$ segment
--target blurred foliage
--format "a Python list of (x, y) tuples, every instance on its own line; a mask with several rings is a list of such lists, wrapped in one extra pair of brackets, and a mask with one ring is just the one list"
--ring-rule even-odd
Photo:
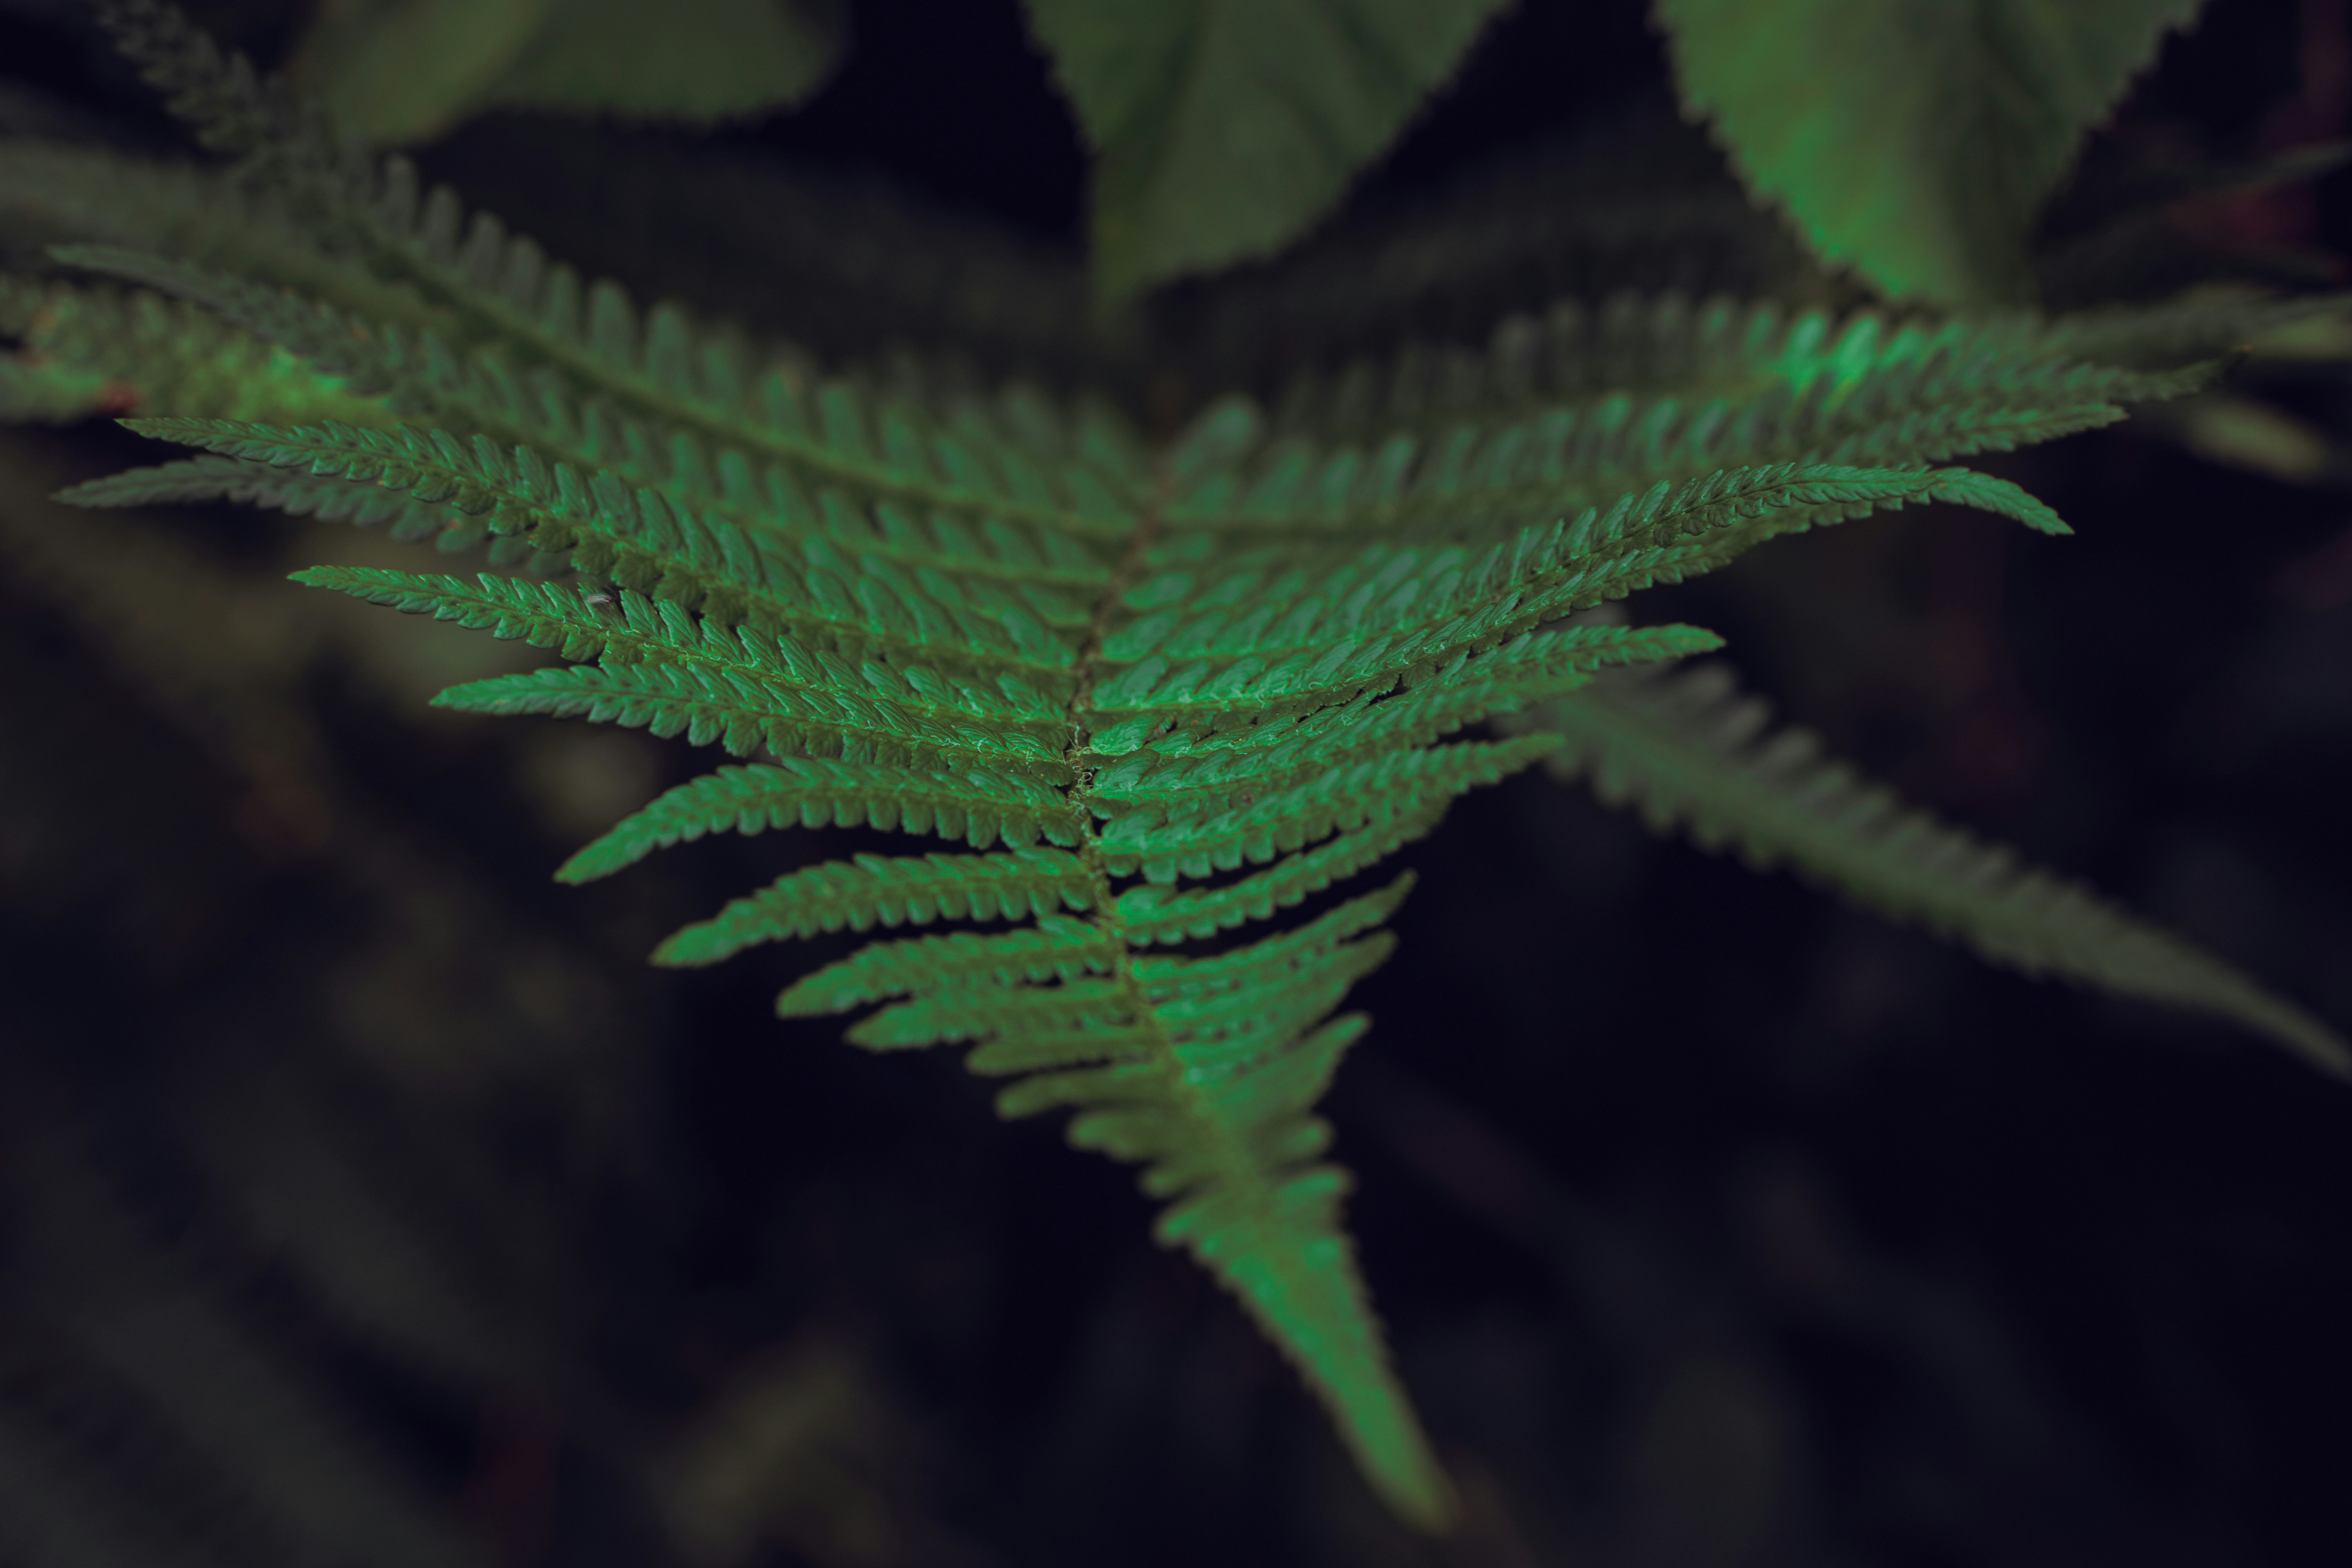
[(709, 121), (767, 112), (807, 99), (835, 68), (843, 45), (838, 19), (822, 0), (667, 0), (657, 8), (625, 0), (322, 0), (288, 72), (328, 106), (342, 126), (380, 144), (398, 145), (439, 137), (463, 119), (507, 107), (604, 113), (634, 119)]
[(1273, 253), (1333, 209), (1360, 168), (1387, 148), (1434, 87), (1450, 76), (1501, 0), (1450, 0), (1399, 5), (1391, 0), (1339, 0), (1325, 5), (1262, 5), (1253, 0), (1148, 0), (1109, 8), (1083, 0), (1030, 0), (1029, 14), (1097, 159), (1091, 201), (1092, 258), (1099, 291), (1114, 303), (1156, 283)]

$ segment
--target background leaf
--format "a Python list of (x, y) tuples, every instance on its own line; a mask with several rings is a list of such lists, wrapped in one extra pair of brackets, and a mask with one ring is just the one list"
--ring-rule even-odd
[(1687, 111), (1706, 114), (1751, 190), (1782, 203), (1822, 256), (1851, 264), (1887, 294), (1967, 304), (2021, 302), (2028, 294), (2024, 241), (2041, 203), (2069, 168), (2081, 132), (2105, 116), (2154, 53), (2163, 33), (2193, 18), (2200, 0), (1657, 0), (1656, 14), (1670, 30), (1679, 88)]
[(340, 124), (381, 143), (398, 144), (428, 140), (446, 130), (486, 93), (558, 8), (557, 0), (343, 0), (325, 5), (299, 49), (294, 69), (331, 109)]
[(1110, 7), (1087, 0), (1029, 0), (1030, 17), (1098, 158), (1092, 197), (1097, 292), (1117, 300), (1157, 282), (1267, 254), (1281, 247), (1336, 205), (1354, 174), (1389, 145), (1427, 94), (1450, 75), (1503, 0), (1148, 0)]
[(658, 6), (630, 0), (350, 0), (327, 8), (301, 49), (298, 67), (343, 125), (383, 144), (429, 141), (474, 113), (501, 105), (602, 112), (635, 118), (709, 121), (750, 114), (803, 100), (829, 77), (841, 53), (841, 31), (831, 6), (787, 0), (666, 0)]
[(842, 53), (843, 38), (835, 10), (831, 5), (771, 0), (557, 0), (556, 13), (494, 88), (488, 103), (601, 110), (638, 117), (708, 121), (751, 114), (803, 101), (828, 79)]

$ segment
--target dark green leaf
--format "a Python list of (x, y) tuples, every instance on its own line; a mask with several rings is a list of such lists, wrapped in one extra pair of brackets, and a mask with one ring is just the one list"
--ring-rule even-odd
[(2025, 238), (2042, 202), (2070, 167), (2080, 135), (2111, 110), (2168, 30), (2189, 23), (2200, 0), (1658, 0), (1657, 13), (1670, 30), (1683, 100), (1688, 110), (1707, 115), (1750, 188), (1785, 205), (1810, 243), (1826, 258), (1851, 264), (1887, 294), (1971, 305), (2026, 299)]
[(841, 40), (829, 9), (794, 0), (350, 0), (328, 6), (300, 51), (299, 68), (343, 126), (384, 144), (428, 141), (484, 109), (510, 106), (612, 113), (640, 118), (709, 121), (750, 114), (802, 100), (824, 82), (838, 59)]
[(1098, 292), (1111, 300), (1187, 273), (1211, 269), (1278, 249), (1334, 207), (1356, 173), (1389, 145), (1429, 92), (1450, 75), (1502, 0), (1138, 0), (1112, 6), (1096, 0), (1029, 0), (1030, 16), (1097, 155), (1093, 226)]

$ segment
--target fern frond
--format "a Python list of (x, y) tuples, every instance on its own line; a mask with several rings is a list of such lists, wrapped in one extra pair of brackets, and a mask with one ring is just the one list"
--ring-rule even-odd
[(1106, 864), (1115, 876), (1139, 872), (1153, 883), (1202, 878), (1248, 863), (1264, 863), (1331, 834), (1421, 813), (1480, 785), (1492, 784), (1547, 754), (1557, 742), (1538, 734), (1497, 743), (1476, 742), (1396, 752), (1374, 761), (1337, 767), (1264, 799), (1230, 807), (1214, 799), (1188, 804), (1190, 811), (1127, 811), (1114, 817), (1097, 837)]
[[(1756, 856), (1812, 857), (1885, 905), (1958, 930), (2012, 960), (2147, 985), (2162, 951), (1989, 871), (1952, 894), (1921, 843), (1824, 809), (1846, 785), (1636, 728), (1630, 693), (1667, 691), (1601, 672), (1711, 649), (1706, 632), (1561, 625), (1577, 611), (1714, 570), (1769, 538), (1928, 501), (1973, 506), (2057, 535), (2065, 524), (2019, 489), (1947, 460), (2089, 428), (2199, 383), (2222, 327), (2155, 313), (2100, 323), (1891, 321), (1660, 299), (1508, 324), (1486, 356), (1421, 353), (1299, 388), (1277, 420), (1228, 400), (1154, 447), (1115, 412), (1015, 387), (986, 397), (945, 380), (834, 378), (577, 273), (393, 161), (353, 153), (147, 0), (116, 0), (113, 25), (218, 144), (239, 150), (265, 260), (173, 221), (124, 226), (57, 258), (180, 297), (371, 413), (230, 417), (215, 405), (133, 426), (205, 455), (73, 491), (84, 502), (233, 496), (532, 557), (555, 582), (320, 567), (300, 581), (534, 644), (580, 663), (460, 685), (436, 700), (461, 711), (581, 716), (715, 744), (743, 759), (669, 792), (578, 853), (559, 875), (583, 881), (709, 833), (834, 824), (961, 841), (973, 852), (859, 858), (794, 871), (663, 942), (658, 963), (701, 965), (768, 941), (970, 921), (1010, 930), (879, 939), (782, 994), (789, 1015), (878, 1006), (849, 1036), (878, 1050), (961, 1041), (1008, 1115), (1069, 1109), (1072, 1142), (1142, 1164), (1166, 1243), (1183, 1245), (1234, 1292), (1307, 1375), (1375, 1486), (1410, 1520), (1442, 1521), (1448, 1489), (1391, 1371), (1337, 1211), (1345, 1185), (1312, 1108), (1362, 1020), (1331, 1015), (1384, 955), (1402, 881), (1219, 950), (1160, 952), (1280, 917), (1434, 829), (1453, 797), (1547, 756), (1632, 755), (1662, 821), (1748, 810)], [(2174, 963), (2212, 1007), (2260, 1010), (2213, 973)], [(1544, 734), (1464, 734), (1487, 720)]]
[(525, 537), (539, 549), (558, 552), (578, 568), (735, 625), (791, 636), (856, 657), (871, 655), (937, 665), (959, 676), (1033, 685), (1048, 693), (1065, 683), (1073, 652), (1018, 603), (987, 606), (941, 583), (930, 587), (878, 562), (803, 548), (797, 562), (774, 542), (717, 517), (672, 506), (659, 493), (545, 460), (527, 446), (503, 449), (481, 436), (466, 445), (443, 431), (361, 429), (337, 425), (285, 428), (223, 421), (177, 419), (129, 421), (137, 431), (243, 460), (379, 486), (482, 517), (490, 532)]
[(600, 613), (582, 589), (568, 585), (530, 583), (482, 573), (473, 583), (452, 575), (427, 576), (386, 569), (317, 567), (290, 574), (292, 581), (347, 594), (368, 602), (488, 631), (502, 640), (523, 640), (535, 647), (556, 650), (568, 659), (587, 660), (613, 650), (641, 657), (663, 657), (673, 649), (667, 638), (631, 634), (630, 628)]
[(213, 37), (172, 5), (154, 0), (100, 0), (96, 14), (120, 51), (163, 98), (166, 108), (208, 148), (227, 152), (325, 153), (323, 121), (305, 117), (292, 96), (276, 84), (263, 81), (244, 56), (222, 49)]
[(363, 320), (447, 328), (447, 318), (403, 284), (388, 280), (320, 239), (264, 186), (236, 170), (140, 157), (109, 148), (0, 140), (0, 247), (31, 257), (59, 243), (110, 247), (117, 254), (142, 253), (326, 299)]
[[(790, 588), (769, 565), (777, 549), (796, 547), (840, 595), (863, 576), (883, 605), (845, 604), (833, 620), (866, 619), (873, 636), (916, 637), (937, 661), (990, 650), (1050, 684), (1087, 618), (1078, 591), (1101, 584), (1107, 571), (1087, 541), (1128, 526), (1100, 483), (1073, 480), (1088, 512), (1059, 515), (1060, 530), (1019, 521), (1013, 500), (982, 503), (978, 516), (910, 513), (892, 500), (811, 488), (782, 466), (761, 471), (739, 451), (711, 455), (687, 435), (614, 424), (604, 411), (571, 405), (559, 387), (526, 385), (488, 361), (467, 367), (437, 337), (365, 328), (326, 304), (152, 258), (67, 247), (61, 257), (189, 293), (252, 331), (284, 343), (410, 413), (451, 407), (471, 443), (315, 427), (296, 431), (208, 427), (198, 422), (156, 427), (156, 433), (236, 455), (480, 499), (513, 483), (505, 468), (541, 483), (509, 525), (533, 532), (551, 517), (545, 548), (587, 551), (580, 564), (651, 588), (671, 575), (673, 595), (712, 594), (719, 615), (737, 614), (735, 589), (772, 596)], [(1061, 440), (1053, 413), (1034, 397), (1009, 396), (996, 414), (1002, 470), (1030, 493), (1048, 494), (1039, 468), (1014, 457), (1010, 429)], [(830, 434), (863, 441), (856, 398), (837, 384), (818, 391)], [(761, 382), (762, 406), (785, 423), (807, 420), (790, 377), (779, 370)], [(950, 458), (965, 466), (990, 421), (970, 407), (958, 414)], [(899, 452), (893, 432), (908, 428), (886, 409), (882, 432), (896, 458), (919, 461), (920, 451)], [(576, 489), (556, 490), (567, 463), (575, 463)], [(940, 625), (957, 629), (964, 639), (920, 637)]]
[(1265, 920), (1369, 868), (1437, 827), (1451, 798), (1340, 836), (1282, 859), (1266, 869), (1214, 888), (1171, 890), (1163, 885), (1145, 882), (1118, 895), (1117, 912), (1127, 935), (1137, 942), (1171, 944), (1213, 936), (1250, 921)]
[[(1015, 567), (1046, 540), (1085, 581), (1102, 574), (1087, 542), (1121, 539), (1136, 522), (1141, 458), (1135, 437), (1108, 410), (1089, 406), (1067, 420), (1034, 394), (1008, 395), (994, 408), (968, 404), (940, 419), (903, 400), (877, 399), (845, 381), (813, 386), (788, 366), (752, 377), (737, 345), (697, 331), (669, 306), (646, 318), (642, 367), (636, 311), (615, 285), (597, 284), (583, 328), (577, 279), (560, 268), (545, 305), (568, 341), (601, 344), (590, 362), (673, 393), (625, 400), (613, 386), (534, 354), (528, 341), (484, 326), (499, 352), (468, 352), (446, 331), (352, 318), (331, 298), (303, 298), (167, 258), (105, 246), (57, 247), (58, 259), (193, 300), (373, 393), (389, 391), (403, 410), (436, 412), (478, 432), (672, 493), (677, 500), (806, 537), (835, 525), (835, 509), (874, 510), (892, 544), (927, 543), (949, 563), (1010, 554)], [(529, 247), (506, 283), (536, 296), (545, 261)]]
[(1549, 766), (1559, 777), (1586, 781), (1604, 802), (1636, 810), (1654, 832), (1681, 832), (1706, 850), (1732, 849), (1758, 868), (1782, 864), (1878, 913), (1963, 942), (1991, 962), (2131, 996), (2208, 1013), (2271, 1037), (2330, 1072), (2352, 1077), (2352, 1053), (2336, 1035), (2303, 1010), (2275, 997), (2231, 966), (2119, 910), (2079, 885), (2022, 864), (2013, 852), (1943, 824), (1822, 756), (1817, 738), (1799, 728), (1771, 732), (1767, 705), (1739, 695), (1728, 669), (1711, 664), (1659, 679), (1621, 676), (1545, 707), (1538, 721), (1566, 738)]
[(1375, 700), (1371, 692), (1288, 723), (1266, 720), (1250, 728), (1198, 735), (1181, 731), (1099, 768), (1090, 788), (1097, 802), (1220, 810), (1361, 759), (1409, 754), (1488, 716), (1513, 712), (1548, 695), (1576, 689), (1603, 667), (1688, 657), (1721, 647), (1715, 634), (1687, 626), (1637, 627), (1582, 626), (1528, 633), (1475, 658), (1465, 654), (1423, 674), (1408, 689)]
[[(1224, 556), (1226, 573), (1203, 584), (1191, 571), (1166, 570), (1127, 595), (1127, 605), (1150, 610), (1104, 641), (1101, 662), (1117, 669), (1085, 694), (1097, 754), (1122, 755), (1182, 719), (1233, 724), (1321, 708), (1386, 689), (1409, 674), (1491, 647), (1533, 627), (1663, 581), (1681, 581), (1716, 569), (1767, 539), (1912, 503), (1941, 500), (1998, 511), (2048, 533), (2066, 531), (2053, 513), (2008, 482), (1964, 470), (1874, 470), (1815, 467), (1722, 472), (1676, 489), (1662, 484), (1547, 527), (1528, 527), (1474, 558), (1459, 545), (1430, 550), (1374, 545), (1322, 553), (1265, 546)], [(1169, 568), (1217, 555), (1213, 539), (1178, 534), (1153, 552)]]
[(1004, 937), (927, 939), (875, 947), (786, 991), (778, 1006), (789, 1014), (839, 1010), (890, 996), (905, 996), (855, 1028), (851, 1038), (876, 1050), (967, 1040), (972, 1071), (1013, 1078), (997, 1103), (1009, 1117), (1074, 1109), (1070, 1142), (1146, 1166), (1141, 1184), (1171, 1205), (1157, 1226), (1162, 1242), (1184, 1246), (1233, 1289), (1330, 1405), (1366, 1471), (1407, 1517), (1435, 1523), (1449, 1507), (1442, 1479), (1387, 1363), (1337, 1212), (1345, 1173), (1314, 1162), (1328, 1142), (1328, 1128), (1309, 1113), (1363, 1020), (1320, 1021), (1393, 945), (1384, 933), (1364, 936), (1386, 920), (1411, 887), (1403, 877), (1381, 891), (1346, 902), (1308, 925), (1214, 959), (1147, 958), (1115, 973), (1117, 950), (1099, 929), (1067, 921)]
[[(1618, 397), (1584, 416), (1566, 412), (1507, 425), (1464, 425), (1428, 443), (1399, 435), (1373, 448), (1348, 446), (1332, 450), (1293, 439), (1269, 447), (1260, 459), (1181, 499), (1178, 509), (1188, 523), (1235, 536), (1261, 536), (1272, 528), (1408, 539), (1450, 539), (1570, 515), (1649, 484), (1694, 484), (1715, 473), (1780, 466), (1874, 468), (1921, 467), (1979, 452), (2008, 450), (2108, 425), (2125, 416), (2120, 406), (2078, 390), (2020, 405), (1947, 400), (1829, 430), (1808, 429), (1790, 415), (1801, 400), (1775, 392), (1738, 405), (1722, 401), (1693, 407), (1671, 397), (1643, 410)], [(2141, 377), (2127, 390), (2145, 398), (2194, 390), (2206, 377), (2200, 373)]]
[(488, 537), (488, 527), (449, 503), (425, 501), (374, 485), (275, 468), (266, 464), (210, 456), (119, 473), (68, 488), (55, 498), (79, 507), (123, 509), (224, 500), (269, 507), (295, 515), (368, 528), (384, 526), (390, 538), (401, 542), (432, 542), (450, 552), (479, 544)]
[(776, 1001), (780, 1016), (804, 1016), (840, 1012), (894, 996), (981, 985), (1006, 986), (1106, 972), (1117, 950), (1096, 925), (1055, 914), (1045, 914), (1033, 927), (986, 935), (965, 932), (868, 944), (848, 958), (811, 973), (785, 990)]
[(2193, 294), (2175, 302), (2141, 309), (2095, 309), (2060, 318), (2052, 323), (2040, 345), (2045, 354), (2129, 366), (2165, 366), (2213, 359), (2244, 348), (2284, 328), (2323, 316), (2341, 316), (2352, 309), (2352, 295), (2339, 293), (2284, 298)]
[(931, 855), (918, 858), (864, 856), (788, 874), (758, 894), (734, 901), (717, 917), (677, 931), (656, 950), (656, 963), (704, 966), (755, 943), (805, 937), (825, 931), (928, 923), (935, 919), (1018, 920), (1090, 906), (1095, 884), (1080, 859), (1063, 850), (1035, 847), (989, 856)]
[(256, 338), (202, 310), (140, 290), (84, 287), (0, 276), (0, 341), (16, 340), (14, 351), (0, 355), (0, 417), (64, 419), (103, 414), (205, 412), (238, 418), (334, 418), (355, 424), (383, 424), (389, 416), (375, 402), (279, 346)]
[(1495, 425), (1565, 413), (1599, 418), (1604, 429), (1671, 430), (1718, 404), (1732, 408), (1777, 398), (1777, 429), (1815, 452), (1902, 414), (2141, 401), (2165, 395), (2162, 375), (2212, 359), (2249, 337), (2268, 309), (2309, 313), (2304, 300), (2236, 305), (2232, 311), (2170, 307), (2118, 310), (2043, 322), (2024, 316), (1891, 320), (1876, 311), (1787, 313), (1780, 305), (1720, 297), (1696, 301), (1671, 291), (1653, 297), (1621, 293), (1592, 308), (1568, 299), (1538, 315), (1510, 314), (1495, 326), (1483, 351), (1412, 344), (1383, 363), (1363, 358), (1335, 373), (1302, 374), (1280, 399), (1274, 434), (1281, 437), (1365, 439), (1402, 431), (1430, 437), (1469, 421)]
[[(623, 416), (785, 467), (813, 485), (835, 485), (921, 510), (939, 508), (1115, 534), (1134, 522), (1141, 447), (1107, 410), (1092, 409), (1070, 425), (1048, 416), (1022, 432), (1033, 458), (1041, 445), (1052, 458), (1006, 473), (965, 440), (931, 429), (914, 410), (882, 406), (841, 383), (805, 401), (788, 377), (753, 381), (730, 339), (700, 330), (671, 304), (643, 314), (614, 282), (589, 284), (485, 214), (468, 219), (447, 187), (420, 191), (413, 165), (396, 157), (369, 168), (308, 134), (270, 142), (280, 153), (269, 168), (299, 216), (310, 218), (324, 240), (356, 249), (379, 274), (405, 282), (437, 315), (445, 334), (457, 342), (494, 342), (523, 365), (542, 368), (580, 399), (606, 401)], [(75, 247), (59, 254), (73, 264), (113, 272), (229, 310), (222, 280), (178, 262), (101, 247)], [(231, 138), (243, 137), (269, 114), (259, 107), (229, 114)], [(224, 76), (213, 83), (223, 101), (244, 102), (243, 85)], [(193, 61), (181, 62), (194, 77), (207, 74)]]
[[(659, 661), (553, 668), (471, 682), (440, 693), (435, 703), (463, 711), (582, 717), (668, 736), (684, 733), (693, 744), (719, 743), (739, 757), (764, 748), (781, 756), (800, 754), (920, 768), (976, 765), (1016, 770), (1053, 783), (1066, 780), (1069, 769), (1059, 754), (1027, 730), (989, 728), (935, 709), (924, 712), (877, 695), (862, 696), (790, 678), (794, 650), (768, 654), (751, 640), (731, 643), (706, 624), (693, 653), (681, 657), (676, 646), (659, 641)], [(446, 601), (430, 590), (414, 595), (421, 611), (439, 616), (446, 602), (452, 619), (478, 616), (485, 626), (509, 611), (496, 604), (475, 605), (461, 582)], [(589, 611), (575, 619), (567, 609), (562, 625), (593, 633)], [(413, 590), (403, 587), (382, 590), (395, 605)], [(856, 686), (854, 675), (837, 678), (841, 689)]]
[(560, 881), (583, 882), (613, 873), (655, 850), (724, 830), (756, 833), (773, 826), (865, 826), (964, 840), (978, 850), (998, 844), (1025, 848), (1041, 838), (1067, 848), (1078, 841), (1076, 817), (1059, 794), (1019, 774), (990, 770), (929, 773), (817, 758), (788, 758), (774, 765), (729, 766), (670, 790), (571, 858), (555, 874)]

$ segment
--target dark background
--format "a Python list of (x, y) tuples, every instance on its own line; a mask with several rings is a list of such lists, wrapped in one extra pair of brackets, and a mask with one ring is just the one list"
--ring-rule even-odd
[[(1364, 1263), (1409, 1381), (1466, 1495), (1460, 1536), (1418, 1543), (1377, 1512), (1278, 1357), (1188, 1262), (1152, 1248), (1130, 1172), (1065, 1150), (1053, 1125), (1003, 1125), (951, 1058), (872, 1058), (769, 1014), (774, 989), (843, 943), (678, 976), (640, 962), (658, 935), (783, 868), (866, 846), (852, 833), (702, 842), (581, 891), (548, 880), (578, 841), (710, 759), (635, 735), (431, 713), (422, 697), (511, 651), (283, 585), (287, 568), (381, 545), (236, 509), (93, 518), (44, 501), (58, 486), (152, 457), (121, 431), (98, 424), (0, 435), (0, 1562), (895, 1564), (2323, 1564), (2351, 1551), (2352, 1092), (2225, 1028), (2032, 983), (1676, 843), (1534, 776), (1473, 796), (1417, 847), (1399, 956), (1357, 993), (1379, 1022), (1331, 1096)], [(1011, 3), (856, 0), (846, 69), (802, 113), (710, 140), (494, 120), (462, 131), (427, 165), (575, 258), (857, 362), (957, 325), (982, 367), (1109, 383), (1149, 421), (1403, 330), (1469, 338), (1554, 288), (1770, 286), (1836, 300), (1670, 129), (1661, 51), (1633, 4), (1524, 3), (1299, 259), (1169, 294), (1136, 327), (1181, 343), (1159, 370), (1083, 332), (1081, 146)], [(1748, 679), (1907, 793), (2159, 916), (2344, 1026), (2352, 1024), (2352, 543), (2336, 463), (2300, 485), (2194, 456), (2179, 420), (2085, 435), (2003, 464), (2078, 529), (2063, 542), (1937, 509), (1790, 542), (1640, 610), (1721, 629)], [(2166, 205), (2124, 270), (2067, 269), (2063, 247), (2131, 177), (2246, 160), (2341, 133), (2352, 59), (2342, 0), (2223, 0), (2136, 94), (2048, 234), (2053, 298), (2147, 290), (2191, 268), (2324, 285), (2346, 244), (2346, 178)], [(69, 6), (0, 4), (0, 108), (17, 129), (168, 146), (167, 131)], [(1366, 321), (1265, 313), (1393, 235), (1501, 205), (1525, 220), (1503, 259)], [(1570, 190), (1600, 211), (1663, 169), (1722, 208), (1613, 248), (1548, 222), (1526, 191)], [(2352, 413), (2341, 364), (2248, 370), (2236, 391), (2330, 437)], [(1013, 304), (961, 318), (922, 281), (930, 247), (962, 247)], [(284, 7), (249, 0), (208, 14), (266, 59), (291, 37)]]

